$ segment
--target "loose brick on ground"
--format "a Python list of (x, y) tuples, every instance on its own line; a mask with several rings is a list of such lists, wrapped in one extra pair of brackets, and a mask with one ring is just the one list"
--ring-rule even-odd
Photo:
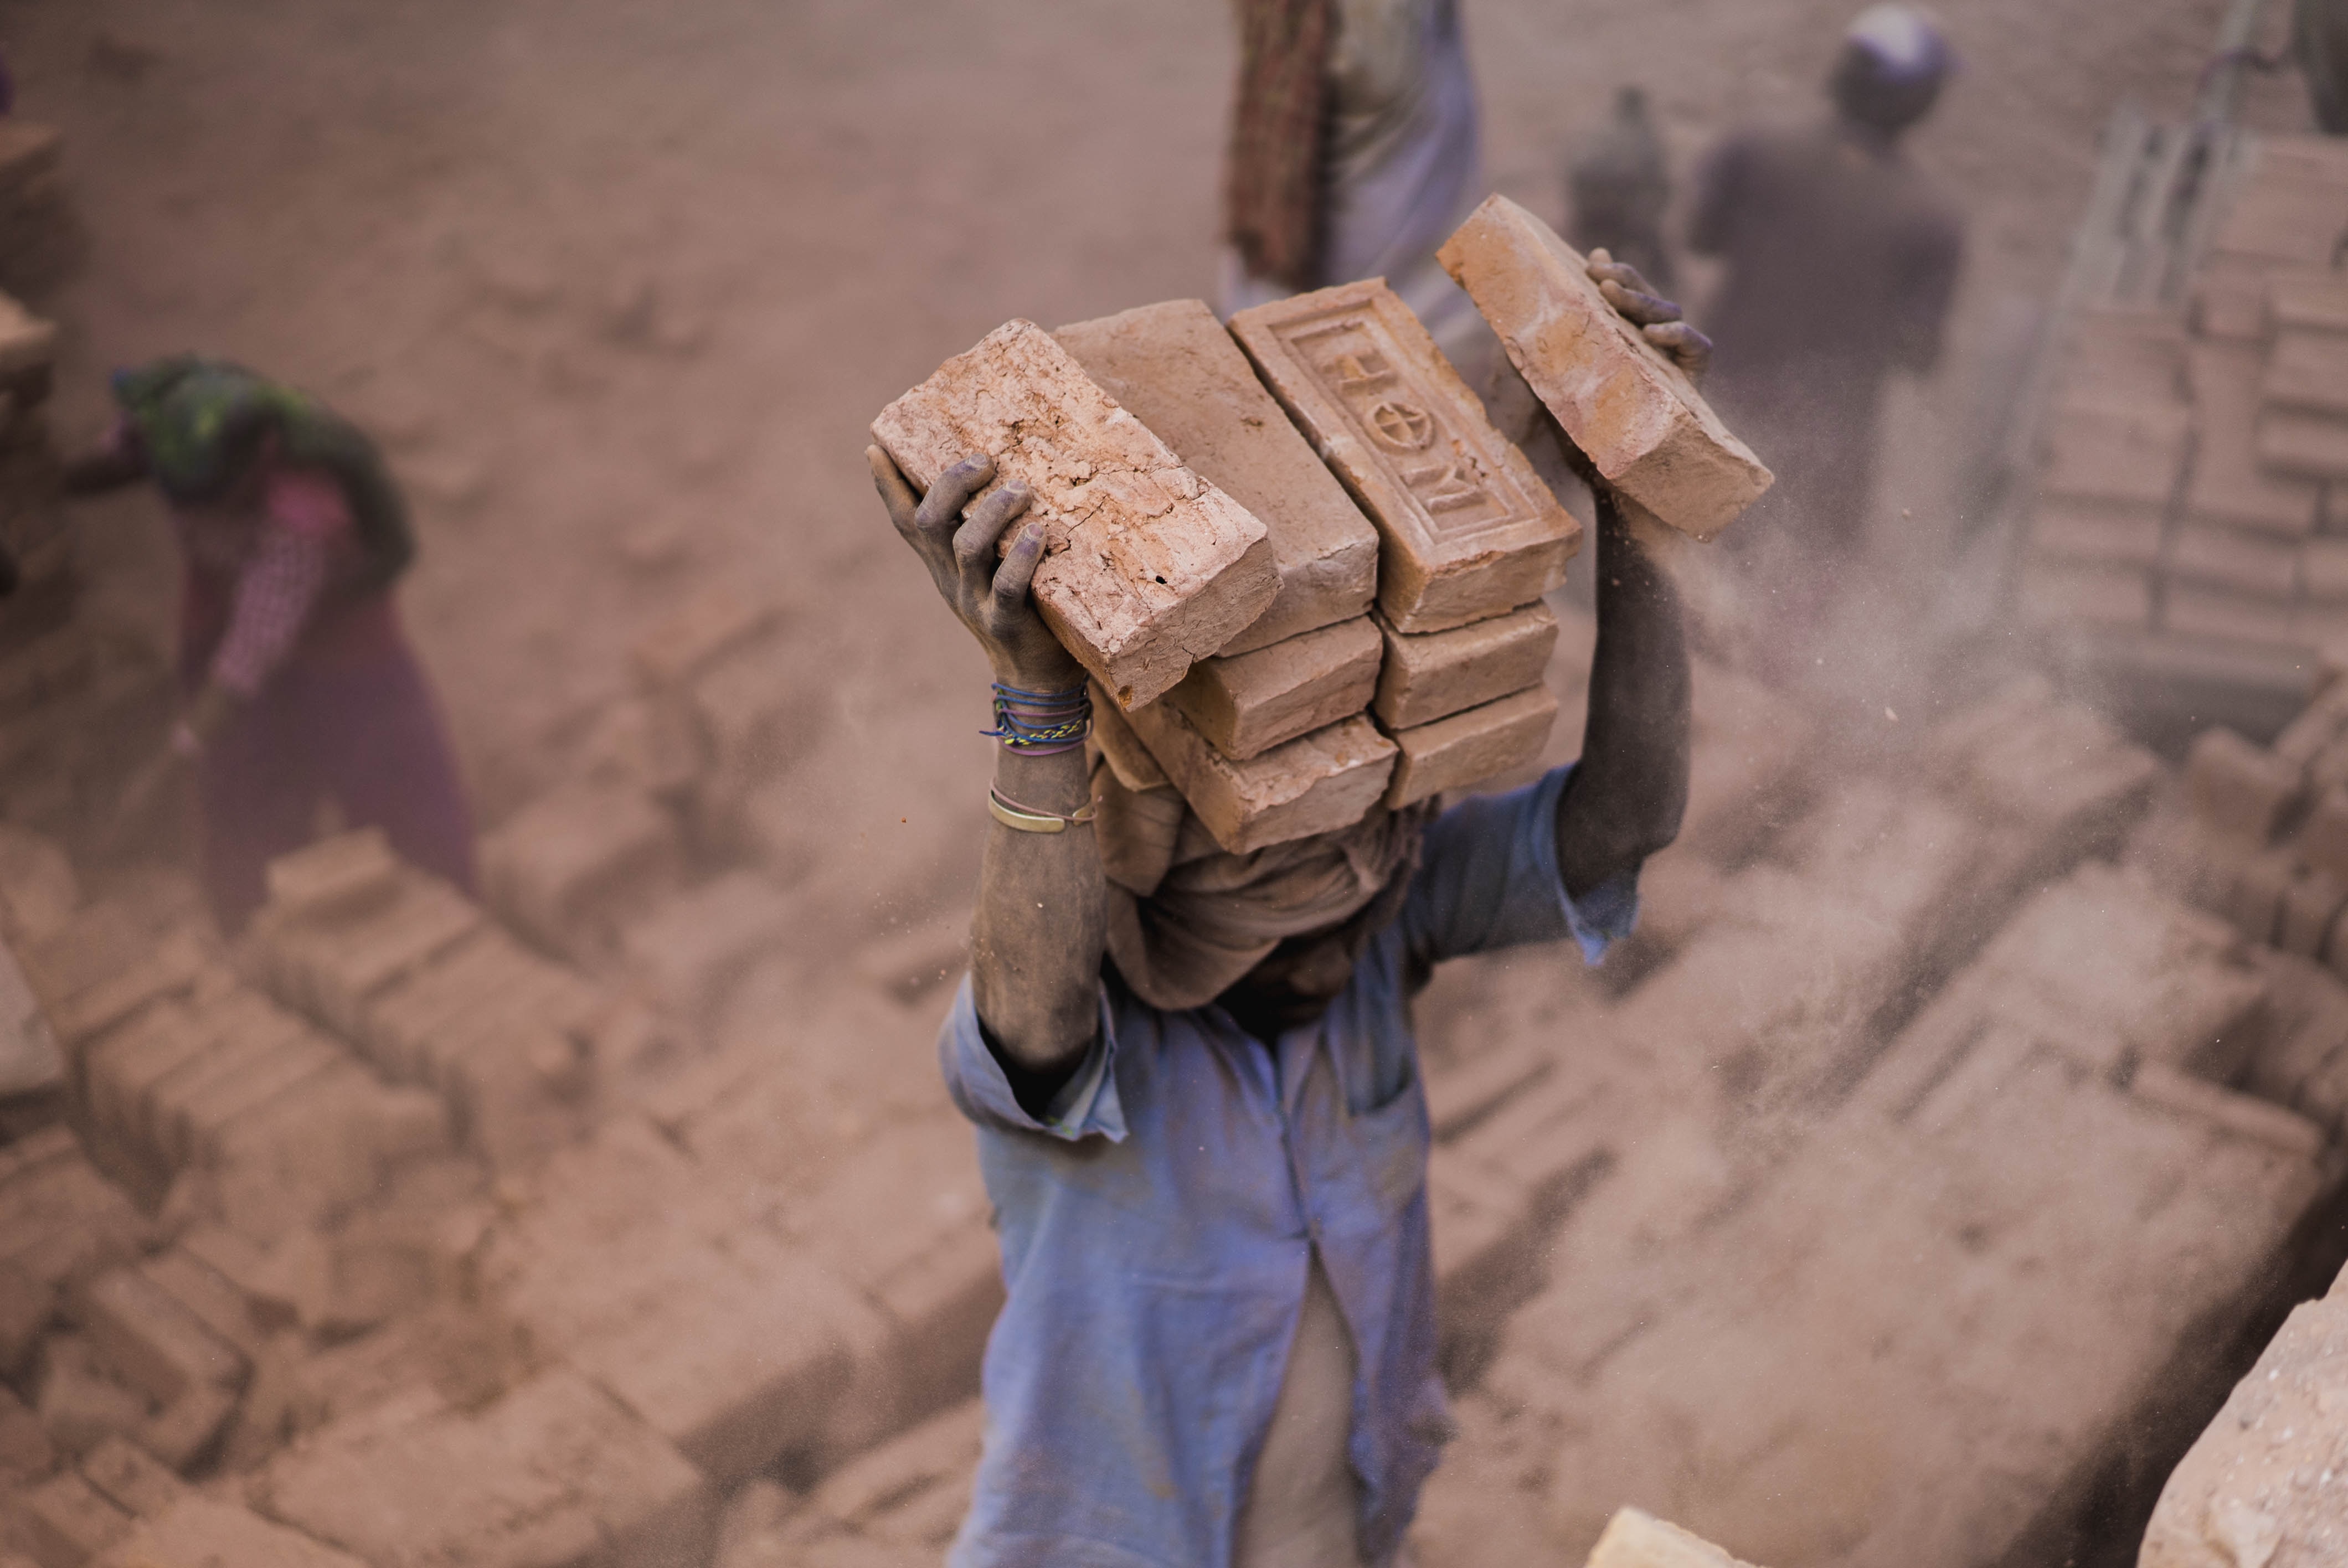
[(1366, 718), (1355, 716), (1273, 748), (1242, 764), (1226, 758), (1178, 712), (1161, 702), (1128, 713), (1130, 726), (1219, 845), (1234, 855), (1348, 826), (1360, 820), (1385, 791), (1398, 752)]
[(675, 887), (682, 873), (682, 848), (673, 818), (640, 792), (623, 785), (583, 781), (556, 789), (530, 803), (484, 840), (480, 851), (482, 887), (487, 902), (520, 932), (550, 951), (581, 962), (607, 957), (616, 941), (616, 926), (623, 913), (655, 900)]
[(77, 1473), (68, 1472), (51, 1477), (15, 1500), (12, 1511), (36, 1561), (45, 1568), (77, 1568), (119, 1542), (132, 1532), (132, 1517), (99, 1493)]
[(713, 1013), (729, 989), (757, 964), (779, 953), (792, 919), (791, 899), (767, 880), (752, 872), (736, 871), (681, 893), (645, 913), (628, 927), (622, 940), (629, 966), (654, 993), (691, 1017), (705, 1019)]
[(950, 466), (976, 452), (994, 456), (998, 484), (1019, 479), (1034, 492), (1027, 519), (1045, 525), (1048, 552), (1033, 582), (1036, 607), (1063, 643), (1125, 707), (1150, 702), (1179, 681), (1193, 661), (1219, 651), (1272, 603), (1280, 580), (1266, 528), (1236, 501), (1183, 465), (1169, 446), (1093, 383), (1064, 348), (1032, 323), (1014, 320), (883, 410), (873, 425), (873, 436), (916, 486), (925, 490)]
[(195, 1385), (208, 1383), (231, 1389), (241, 1386), (251, 1368), (243, 1355), (134, 1266), (123, 1266), (93, 1277), (72, 1293), (73, 1313), (94, 1350), (124, 1378), (160, 1405), (170, 1405)]
[(283, 856), (270, 864), (266, 876), (268, 898), (284, 918), (299, 921), (334, 921), (358, 917), (393, 900), (398, 890), (400, 866), (380, 827), (366, 827), (346, 832)]
[(1446, 792), (1462, 790), (1490, 778), (1527, 767), (1539, 758), (1557, 714), (1557, 700), (1545, 685), (1538, 685), (1438, 720), (1390, 733), (1399, 754), (1385, 800), (1391, 808), (1403, 806)]
[(78, 1467), (83, 1478), (117, 1507), (136, 1518), (151, 1518), (162, 1513), (187, 1494), (187, 1489), (177, 1476), (129, 1440), (118, 1437), (107, 1440), (82, 1458)]
[(1773, 477), (1747, 446), (1727, 429), (1677, 366), (1607, 302), (1587, 274), (1587, 260), (1529, 212), (1504, 196), (1490, 197), (1444, 244), (1438, 258), (1497, 333), (1512, 363), (1570, 437), (1612, 484), (1666, 523), (1701, 539), (1715, 536), (1767, 488)]
[(1239, 312), (1231, 328), (1269, 386), (1378, 527), (1381, 539), (1378, 605), (1390, 622), (1406, 632), (1437, 630), (1507, 612), (1561, 583), (1582, 527), (1561, 507), (1524, 456), (1498, 430), (1407, 306), (1377, 280), (1303, 294)]
[(2305, 786), (2302, 770), (2220, 725), (2203, 732), (2192, 743), (2186, 764), (2185, 787), (2195, 810), (2210, 825), (2260, 845), (2270, 842), (2302, 799)]
[(266, 907), (254, 925), (273, 991), (348, 1040), (363, 1037), (362, 1017), (371, 996), (465, 938), (481, 923), (481, 910), (447, 884), (420, 874), (408, 873), (392, 902), (354, 921), (313, 923), (281, 921)]
[(188, 1495), (151, 1520), (139, 1523), (112, 1549), (98, 1558), (91, 1568), (378, 1568), (295, 1531), (272, 1523), (244, 1509), (211, 1497)]
[(548, 1372), (476, 1414), (453, 1411), (427, 1391), (333, 1424), (304, 1440), (270, 1466), (257, 1489), (265, 1512), (317, 1538), (355, 1553), (376, 1568), (415, 1568), (456, 1562), (476, 1568), (537, 1568), (542, 1564), (701, 1562), (709, 1549), (716, 1503), (707, 1482), (668, 1444), (585, 1378), (565, 1369)]
[(1185, 299), (1059, 328), (1053, 334), (1095, 382), (1169, 445), (1188, 466), (1253, 514), (1267, 528), (1281, 586), (1270, 607), (1221, 650), (1225, 655), (1243, 653), (1365, 613), (1377, 589), (1378, 535), (1260, 382), (1221, 323), (1203, 302)]
[(1164, 698), (1229, 759), (1244, 762), (1282, 743), (1357, 713), (1366, 706), (1379, 680), (1383, 642), (1370, 618), (1360, 617), (1302, 634), (1245, 654), (1219, 656), (1201, 661)]

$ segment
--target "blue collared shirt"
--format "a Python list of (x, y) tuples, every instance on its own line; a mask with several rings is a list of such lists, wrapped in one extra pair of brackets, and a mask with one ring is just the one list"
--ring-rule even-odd
[(973, 1507), (950, 1561), (955, 1568), (1229, 1568), (1237, 1516), (1282, 1380), (1316, 1246), (1357, 1351), (1350, 1456), (1360, 1484), (1359, 1542), (1366, 1563), (1384, 1562), (1399, 1541), (1450, 1424), (1439, 1380), (1425, 1181), (1431, 1134), (1406, 1005), (1408, 977), (1434, 960), (1572, 937), (1592, 962), (1635, 918), (1635, 876), (1625, 876), (1575, 904), (1556, 869), (1555, 808), (1570, 768), (1518, 791), (1456, 804), (1428, 828), (1421, 864), (1399, 917), (1368, 945), (1347, 988), (1314, 1024), (1286, 1032), (1269, 1050), (1216, 1007), (1163, 1013), (1104, 982), (1097, 1046), (1042, 1122), (1022, 1111), (982, 1034), (966, 979), (942, 1033), (941, 1059), (953, 1097), (976, 1127), (1000, 1243), (1008, 1296), (983, 1361), (987, 1431)]

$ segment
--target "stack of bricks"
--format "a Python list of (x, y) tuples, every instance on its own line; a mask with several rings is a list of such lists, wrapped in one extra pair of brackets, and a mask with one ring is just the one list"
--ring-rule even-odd
[(2271, 749), (2258, 746), (2228, 728), (2212, 728), (2197, 738), (2189, 751), (2180, 793), (2149, 823), (2137, 847), (2137, 857), (2184, 897), (2229, 919), (2250, 939), (2348, 974), (2348, 926), (2340, 918), (2348, 907), (2348, 684), (2335, 680), (2282, 733)]
[[(1178, 503), (1156, 520), (1157, 548), (1085, 556), (1095, 598), (1128, 597), (1146, 606), (1145, 624), (1114, 650), (1037, 593), (1061, 637), (1095, 674), (1099, 745), (1126, 789), (1179, 791), (1216, 843), (1235, 854), (1346, 827), (1378, 803), (1403, 806), (1523, 764), (1540, 753), (1556, 706), (1540, 682), (1557, 626), (1539, 597), (1560, 583), (1580, 533), (1392, 292), (1370, 282), (1242, 312), (1228, 330), (1198, 301), (1172, 302), (1062, 328), (1039, 350), (1023, 323), (1004, 328), (883, 414), (874, 431), (911, 477), (926, 485), (967, 446), (987, 442), (991, 388), (1015, 384), (1026, 399), (1066, 410), (1064, 453), (1006, 446), (1000, 468), (1035, 486), (1050, 521), (1080, 504), (1066, 475), (1133, 465), (1110, 437), (1137, 419), (1171, 489), (1197, 497), (1189, 521)], [(1161, 554), (1195, 554), (1169, 578)], [(1076, 572), (1077, 551), (1049, 559)]]
[(2042, 627), (2150, 632), (2192, 643), (2287, 651), (2321, 649), (2348, 635), (2348, 273), (2336, 270), (2337, 215), (2348, 200), (2348, 154), (2326, 138), (2278, 137), (2254, 141), (2186, 308), (2091, 310), (2075, 320), (2044, 436), (2022, 584), (2024, 616)]
[(586, 768), (520, 810), (485, 838), (480, 855), (488, 904), (536, 948), (584, 970), (623, 972), (633, 987), (686, 1021), (707, 1022), (744, 975), (778, 949), (793, 914), (782, 888), (805, 871), (786, 775), (819, 738), (829, 713), (789, 650), (781, 606), (719, 585), (690, 598), (643, 632), (630, 649), (635, 692), (606, 710)]
[(523, 946), (454, 888), (396, 860), (377, 830), (360, 830), (322, 842), (271, 865), (271, 897), (245, 938), (253, 964), (275, 996), (348, 1043), (391, 1081), (420, 1085), (443, 1104), (458, 1138), (500, 1170), (520, 1169), (582, 1135), (592, 1121), (605, 1040), (618, 1039), (633, 1015), (623, 999)]

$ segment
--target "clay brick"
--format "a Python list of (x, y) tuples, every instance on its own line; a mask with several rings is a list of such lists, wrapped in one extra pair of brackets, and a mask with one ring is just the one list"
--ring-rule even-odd
[(2190, 314), (2195, 332), (2203, 338), (2232, 342), (2255, 348), (2269, 336), (2267, 292), (2273, 272), (2269, 264), (2247, 256), (2212, 253), (2193, 280)]
[(2271, 842), (2286, 815), (2298, 804), (2305, 785), (2300, 770), (2227, 728), (2214, 727), (2202, 733), (2192, 743), (2186, 764), (2185, 784), (2188, 798), (2204, 822), (2259, 844)]
[(2294, 877), (2285, 888), (2281, 920), (2275, 943), (2281, 950), (2312, 959), (2321, 959), (2342, 909), (2348, 907), (2348, 883), (2322, 870), (2308, 870)]
[(1638, 1509), (1624, 1506), (1612, 1517), (1590, 1555), (1586, 1568), (1751, 1568), (1722, 1549), (1684, 1530), (1654, 1518)]
[(780, 952), (793, 917), (790, 897), (754, 872), (737, 871), (682, 893), (628, 927), (623, 943), (630, 968), (658, 995), (692, 1017), (710, 1017), (733, 985), (762, 960)]
[(2315, 277), (2282, 276), (2271, 281), (2268, 292), (2269, 323), (2276, 333), (2348, 333), (2348, 289), (2334, 275)]
[(2141, 506), (2092, 502), (2052, 496), (2042, 500), (2034, 512), (2029, 544), (2034, 559), (2147, 569), (2159, 561), (2164, 534), (2164, 520), (2159, 509)]
[(1241, 764), (1224, 757), (1173, 708), (1160, 702), (1128, 713), (1130, 727), (1224, 851), (1238, 854), (1352, 825), (1360, 820), (1383, 794), (1398, 753), (1366, 718), (1356, 716), (1287, 743)]
[(1515, 366), (1570, 436), (1610, 483), (1663, 521), (1702, 540), (1715, 537), (1766, 490), (1773, 477), (1747, 446), (1727, 429), (1677, 366), (1609, 304), (1587, 274), (1587, 260), (1519, 204), (1497, 195), (1488, 199), (1446, 242), (1437, 257), (1497, 333)]
[(2301, 569), (2309, 599), (2327, 604), (2348, 604), (2348, 540), (2312, 538), (2302, 547)]
[(2039, 481), (2042, 494), (2163, 508), (2174, 490), (2187, 453), (2190, 412), (2182, 405), (2146, 403), (2127, 410), (2073, 406), (2058, 409), (2050, 422), (2047, 461)]
[(2213, 237), (2213, 250), (2231, 255), (2312, 269), (2331, 268), (2338, 235), (2338, 218), (2331, 203), (2311, 200), (2291, 182), (2260, 180), (2243, 190)]
[(125, 1439), (117, 1437), (108, 1439), (82, 1459), (78, 1467), (84, 1479), (108, 1501), (133, 1517), (155, 1517), (188, 1493), (179, 1478)]
[(2168, 630), (2193, 635), (2280, 647), (2298, 646), (2291, 607), (2270, 599), (2251, 597), (2187, 583), (2171, 583), (2163, 602), (2163, 625)]
[(251, 1368), (242, 1353), (206, 1327), (201, 1320), (134, 1267), (119, 1267), (95, 1277), (72, 1294), (73, 1310), (94, 1350), (126, 1380), (160, 1405), (170, 1405), (195, 1385), (207, 1384), (232, 1389), (240, 1386)]
[(622, 913), (650, 904), (672, 890), (682, 876), (684, 850), (671, 815), (636, 790), (589, 782), (560, 788), (526, 806), (483, 841), (480, 856), (482, 887), (487, 901), (534, 943), (577, 961), (606, 957), (616, 938), (616, 923)]
[(1270, 607), (1221, 649), (1224, 656), (1243, 653), (1365, 613), (1377, 589), (1378, 535), (1262, 385), (1222, 324), (1201, 301), (1187, 300), (1164, 302), (1056, 329), (1054, 335), (1096, 383), (1169, 445), (1185, 464), (1263, 522), (1271, 541), (1280, 587)]
[(699, 592), (637, 637), (630, 648), (631, 665), (641, 690), (658, 694), (684, 683), (726, 652), (770, 629), (779, 617), (779, 607), (770, 600), (748, 599), (728, 584), (717, 583)]
[[(54, 1032), (5, 938), (0, 938), (0, 1098), (57, 1087), (66, 1081), (66, 1062)], [(5, 930), (6, 910), (0, 907), (0, 931)]]
[(131, 1516), (99, 1494), (82, 1476), (69, 1472), (50, 1478), (16, 1500), (14, 1512), (25, 1542), (41, 1568), (77, 1568), (130, 1534)]
[(44, 1430), (57, 1448), (73, 1457), (89, 1451), (108, 1436), (133, 1433), (149, 1418), (150, 1401), (110, 1375), (81, 1335), (61, 1333), (51, 1336), (44, 1345), (35, 1400)]
[(1389, 807), (1400, 807), (1530, 765), (1539, 760), (1557, 713), (1558, 701), (1546, 686), (1536, 686), (1435, 722), (1395, 732), (1391, 737), (1401, 753), (1385, 799)]
[(2186, 498), (2188, 515), (2202, 522), (2258, 530), (2285, 538), (2305, 538), (2314, 528), (2321, 497), (2320, 484), (2272, 473), (2262, 466), (2256, 446), (2258, 392), (2264, 359), (2258, 348), (2230, 343), (2196, 343), (2191, 349), (2192, 378), (2199, 426)]
[(1243, 762), (1285, 742), (1363, 711), (1378, 682), (1383, 641), (1368, 616), (1306, 632), (1250, 653), (1200, 661), (1165, 698), (1228, 758)]
[(1541, 682), (1560, 631), (1555, 616), (1538, 600), (1510, 614), (1446, 631), (1409, 635), (1381, 622), (1385, 655), (1372, 707), (1389, 733), (1439, 719)]
[(2260, 415), (2255, 443), (2260, 461), (2282, 474), (2312, 479), (2336, 480), (2348, 479), (2348, 420), (2290, 410), (2269, 410)]
[(10, 1263), (38, 1283), (56, 1286), (129, 1258), (144, 1250), (151, 1238), (151, 1228), (121, 1191), (103, 1178), (77, 1147), (71, 1156), (33, 1167), (0, 1189), (0, 1261)]
[(52, 1007), (47, 1015), (59, 1040), (71, 1050), (129, 1018), (159, 999), (182, 994), (192, 988), (208, 965), (201, 945), (185, 933), (173, 936), (126, 968), (81, 990), (68, 1000)]
[(2285, 899), (2293, 876), (2293, 857), (2281, 851), (2271, 850), (2252, 856), (2242, 864), (2225, 907), (2222, 912), (2249, 940), (2263, 945), (2277, 944)]
[(148, 1280), (187, 1310), (209, 1330), (251, 1359), (258, 1356), (265, 1344), (263, 1327), (245, 1295), (225, 1276), (181, 1245), (144, 1261), (139, 1266)]
[(0, 1263), (0, 1380), (12, 1380), (22, 1372), (55, 1316), (56, 1291), (15, 1267)]
[(2348, 883), (2348, 789), (2334, 784), (2320, 795), (2301, 835), (2298, 846), (2301, 856), (2311, 866)]
[(92, 1568), (367, 1568), (359, 1559), (299, 1532), (272, 1523), (243, 1509), (211, 1497), (191, 1494), (175, 1502), (156, 1519), (139, 1523), (125, 1539), (92, 1564)]
[(708, 1484), (676, 1451), (609, 1396), (568, 1368), (543, 1374), (477, 1414), (462, 1415), (425, 1396), (335, 1422), (271, 1466), (263, 1486), (269, 1512), (315, 1536), (343, 1543), (379, 1564), (466, 1563), (471, 1568), (525, 1568), (589, 1563), (700, 1563), (707, 1560), (716, 1506)]
[(2183, 322), (2171, 311), (2104, 307), (2085, 309), (2075, 317), (2065, 359), (2061, 401), (2067, 404), (2135, 403), (2149, 395), (2165, 399), (2186, 395), (2187, 339)]
[(1582, 526), (1560, 505), (1520, 452), (1502, 436), (1406, 305), (1377, 280), (1295, 296), (1238, 313), (1231, 328), (1268, 385), (1365, 511), (1381, 534), (1378, 606), (1397, 629), (1413, 632), (1441, 630), (1508, 611), (1562, 583), (1568, 561), (1580, 545)]
[(1094, 704), (1093, 740), (1118, 781), (1128, 790), (1142, 792), (1170, 787), (1169, 779), (1129, 725), (1124, 715), (1113, 703), (1097, 701)]
[(2173, 542), (2170, 567), (2174, 579), (2202, 583), (2244, 596), (2273, 600), (2286, 606), (2297, 591), (2300, 549), (2294, 545), (2233, 531), (2190, 526), (2179, 529)]
[(92, 1125), (132, 1148), (146, 1142), (139, 1122), (139, 1107), (152, 1082), (207, 1053), (216, 1044), (215, 1033), (201, 1025), (195, 1014), (177, 1001), (163, 1002), (137, 1021), (105, 1037), (88, 1049), (82, 1064), (83, 1090)]
[(434, 1081), (437, 1038), (459, 1019), (532, 984), (544, 962), (497, 927), (485, 926), (370, 999), (359, 1043), (369, 1057), (387, 1076), (401, 1081)]
[(399, 1163), (448, 1147), (446, 1112), (438, 1099), (423, 1091), (388, 1089), (359, 1068), (345, 1065), (315, 1075), (222, 1132), (219, 1154), (209, 1173), (226, 1224), (252, 1237), (268, 1240), (303, 1225), (317, 1223), (374, 1193)]
[(2298, 411), (2336, 417), (2348, 414), (2348, 340), (2332, 334), (2287, 332), (2280, 335), (2270, 354), (2260, 390), (2262, 403), (2270, 409)]
[(88, 906), (78, 911), (49, 938), (33, 944), (18, 954), (27, 979), (46, 1008), (56, 1009), (87, 989), (131, 968), (150, 953), (154, 940), (119, 906), (109, 902)]
[(227, 1129), (243, 1117), (260, 1112), (314, 1077), (343, 1068), (349, 1061), (345, 1051), (312, 1031), (287, 1040), (272, 1050), (248, 1058), (237, 1072), (217, 1078), (173, 1109), (164, 1126), (164, 1146), (176, 1153), (179, 1163), (215, 1161)]
[(2021, 610), (2025, 620), (2035, 626), (2058, 628), (2075, 626), (2141, 629), (2149, 621), (2153, 609), (2150, 584), (2144, 571), (2111, 567), (2085, 568), (2054, 562), (2033, 562), (2021, 579)]
[(279, 927), (267, 935), (273, 990), (346, 1040), (360, 1039), (367, 1000), (388, 985), (470, 934), (482, 922), (479, 909), (447, 885), (419, 876), (407, 879), (393, 903), (356, 922)]
[(208, 1049), (156, 1077), (125, 1123), (166, 1167), (176, 1168), (191, 1158), (194, 1151), (186, 1141), (190, 1126), (189, 1107), (222, 1086), (234, 1086), (248, 1069), (265, 1061), (293, 1042), (315, 1042), (317, 1034), (307, 1023), (283, 1009), (254, 1008), (244, 1025), (206, 1030), (213, 1042)]
[(266, 873), (269, 899), (282, 917), (294, 921), (334, 920), (359, 917), (389, 903), (397, 894), (400, 866), (381, 828), (369, 826), (338, 835), (271, 861)]
[(883, 410), (872, 427), (874, 437), (914, 484), (925, 490), (951, 465), (975, 452), (994, 456), (999, 483), (1018, 478), (1035, 493), (1027, 518), (1045, 525), (1048, 557), (1037, 569), (1033, 590), (1037, 609), (1065, 646), (1128, 708), (1153, 701), (1182, 678), (1193, 661), (1217, 652), (1273, 602), (1280, 582), (1265, 526), (1226, 494), (1183, 465), (1168, 446), (1095, 384), (1065, 349), (1032, 323), (1014, 320)]

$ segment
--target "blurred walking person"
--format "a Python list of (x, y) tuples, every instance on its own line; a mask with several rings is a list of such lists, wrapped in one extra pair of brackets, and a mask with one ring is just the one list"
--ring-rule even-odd
[(1226, 237), (1222, 313), (1334, 283), (1384, 276), (1476, 385), (1494, 343), (1467, 297), (1439, 267), (1435, 251), (1482, 198), (1478, 112), (1457, 0), (1237, 0), (1242, 61), (1225, 179)]
[(1700, 173), (1689, 238), (1693, 251), (1725, 260), (1725, 277), (1704, 325), (1716, 346), (1707, 395), (1777, 475), (1777, 483), (1730, 537), (1767, 604), (1781, 654), (1829, 615), (1864, 544), (1865, 515), (1875, 480), (1879, 412), (1884, 384), (1895, 371), (1924, 375), (1935, 369), (1962, 251), (1962, 220), (1951, 202), (1901, 153), (1901, 138), (1933, 108), (1954, 62), (1940, 29), (1921, 11), (1879, 4), (1851, 23), (1827, 85), (1834, 112), (1806, 129), (1735, 133), (1710, 153)]
[(1676, 295), (1676, 272), (1663, 236), (1663, 220), (1672, 192), (1667, 155), (1653, 120), (1644, 89), (1633, 84), (1619, 87), (1612, 115), (1604, 127), (1582, 144), (1569, 162), (1566, 179), (1567, 221), (1564, 230), (1576, 248), (1587, 253), (1603, 249), (1613, 261), (1631, 266), (1663, 295)]
[(228, 363), (183, 354), (117, 373), (112, 388), (120, 414), (104, 444), (67, 466), (67, 488), (84, 495), (149, 478), (168, 500), (184, 562), (179, 667), (185, 703), (170, 742), (176, 764), (192, 766), (201, 815), (204, 890), (223, 931), (236, 932), (264, 899), (267, 863), (311, 840), (322, 805), (332, 800), (347, 826), (379, 826), (404, 859), (471, 890), (472, 822), (434, 700), (399, 626), (391, 590), (415, 552), (405, 504), (371, 441), (311, 396)]

